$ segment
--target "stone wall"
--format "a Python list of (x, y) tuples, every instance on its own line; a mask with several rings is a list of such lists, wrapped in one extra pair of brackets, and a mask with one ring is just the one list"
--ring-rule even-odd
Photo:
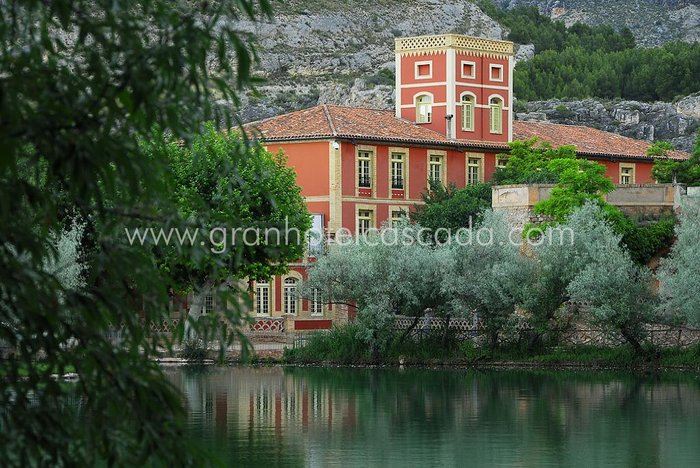
[[(657, 219), (666, 214), (672, 214), (680, 205), (680, 198), (686, 194), (686, 188), (681, 185), (665, 184), (640, 184), (636, 185), (618, 185), (616, 189), (605, 197), (607, 202), (618, 207), (626, 214), (641, 220), (650, 220)], [(538, 223), (546, 220), (543, 216), (534, 214), (532, 209), (537, 202), (548, 198), (554, 185), (550, 184), (532, 184), (530, 185), (511, 185), (493, 186), (492, 191), (492, 208), (506, 213), (509, 222), (514, 226), (521, 227), (528, 223)]]

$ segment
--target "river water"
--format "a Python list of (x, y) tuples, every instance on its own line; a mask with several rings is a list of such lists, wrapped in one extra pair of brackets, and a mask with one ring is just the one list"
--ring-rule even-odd
[(625, 373), (515, 370), (403, 369), (256, 367), (222, 367), (198, 368), (183, 367), (166, 369), (166, 375), (183, 392), (188, 411), (190, 436), (227, 466), (404, 467), (408, 466), (539, 467), (547, 466), (700, 467), (700, 378), (696, 375), (635, 376)]

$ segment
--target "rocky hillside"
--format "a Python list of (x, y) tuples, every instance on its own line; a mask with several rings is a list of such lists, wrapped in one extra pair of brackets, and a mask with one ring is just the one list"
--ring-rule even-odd
[[(321, 103), (330, 103), (390, 109), (394, 106), (394, 37), (452, 32), (501, 39), (508, 33), (470, 0), (413, 0), (409, 1), (381, 0), (283, 0), (278, 3), (274, 21), (262, 24), (242, 23), (242, 28), (257, 37), (260, 57), (259, 73), (268, 82), (259, 88), (260, 94), (244, 96), (241, 116), (244, 121), (252, 121)], [(639, 123), (620, 123), (613, 110), (626, 103), (608, 104), (589, 101), (569, 106), (577, 117), (557, 114), (556, 109), (563, 103), (554, 102), (530, 103), (521, 117), (531, 119), (539, 117), (554, 121), (568, 121), (647, 138), (665, 138), (682, 143), (681, 147), (688, 148), (689, 134), (697, 125), (697, 120), (678, 113), (672, 104), (645, 105), (630, 103), (628, 107), (638, 109)], [(589, 0), (558, 1), (498, 0), (506, 6), (527, 3), (536, 4), (551, 14), (573, 15), (575, 11), (596, 12), (591, 5), (629, 4), (620, 0), (599, 1)], [(636, 0), (630, 3), (656, 5), (665, 12), (660, 24), (664, 31), (672, 25), (665, 18), (687, 7), (696, 8), (698, 4), (683, 0)], [(527, 59), (535, 52), (531, 45), (518, 46), (517, 59)], [(700, 27), (689, 28), (697, 34)]]
[(591, 25), (610, 24), (617, 28), (626, 26), (632, 30), (638, 44), (645, 46), (655, 46), (674, 40), (693, 42), (700, 40), (700, 1), (696, 0), (494, 0), (495, 3), (503, 8), (512, 8), (518, 6), (537, 6), (541, 13), (563, 21), (568, 25), (579, 22)]
[(700, 96), (689, 96), (673, 104), (660, 102), (652, 103), (643, 103), (635, 101), (599, 101), (591, 99), (580, 101), (561, 101), (557, 100), (530, 102), (525, 105), (526, 109), (518, 109), (516, 119), (523, 120), (548, 121), (567, 124), (589, 126), (631, 137), (649, 140), (669, 140), (676, 148), (691, 151), (697, 130), (700, 126)]
[[(394, 37), (451, 32), (501, 39), (504, 33), (500, 25), (485, 14), (470, 0), (413, 0), (409, 3), (390, 0), (349, 0), (341, 2), (333, 0), (284, 0), (277, 3), (277, 12), (274, 22), (262, 24), (243, 23), (244, 29), (255, 34), (258, 39), (261, 62), (260, 71), (270, 84), (260, 88), (263, 100), (253, 97), (245, 102), (242, 114), (243, 120), (253, 120), (322, 102), (329, 102), (387, 108), (393, 106)], [(355, 87), (356, 78), (362, 77)]]

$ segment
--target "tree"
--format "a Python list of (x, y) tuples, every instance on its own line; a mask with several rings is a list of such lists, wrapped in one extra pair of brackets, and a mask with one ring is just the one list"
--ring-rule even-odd
[(601, 327), (608, 332), (621, 335), (632, 347), (637, 355), (645, 354), (642, 344), (646, 335), (645, 324), (658, 322), (651, 272), (648, 268), (636, 264), (625, 249), (620, 246), (621, 236), (615, 233), (612, 226), (606, 221), (604, 214), (599, 207), (589, 203), (576, 214), (585, 219), (587, 226), (575, 231), (576, 235), (588, 238), (585, 244), (585, 253), (590, 258), (581, 271), (577, 273), (566, 289), (573, 301), (585, 304), (587, 308), (586, 318), (592, 325)]
[[(268, 0), (239, 0), (212, 2), (60, 0), (49, 2), (0, 2), (0, 70), (0, 238), (0, 339), (14, 350), (14, 358), (0, 361), (0, 448), (5, 466), (195, 464), (185, 432), (183, 401), (152, 360), (162, 342), (145, 324), (167, 318), (169, 279), (159, 270), (149, 246), (128, 245), (123, 229), (152, 222), (169, 228), (186, 224), (170, 201), (168, 164), (161, 158), (144, 158), (137, 146), (156, 126), (187, 142), (206, 120), (232, 123), (230, 107), (237, 104), (239, 90), (251, 84), (250, 66), (255, 57), (251, 37), (239, 31), (236, 19), (254, 19), (271, 14)], [(66, 205), (86, 222), (91, 244), (83, 288), (72, 289), (44, 267), (52, 259), (51, 239), (63, 228)], [(71, 367), (81, 376), (79, 384), (70, 388), (50, 377)], [(119, 325), (122, 339), (118, 347), (111, 342), (108, 333)], [(66, 401), (80, 401), (80, 414)], [(235, 324), (235, 313), (223, 318)], [(64, 346), (73, 339), (78, 346)], [(194, 259), (207, 255), (201, 251)]]
[(364, 330), (362, 339), (372, 347), (375, 359), (388, 344), (396, 315), (404, 315), (420, 319), (429, 308), (439, 314), (446, 302), (441, 293), (442, 272), (444, 265), (439, 249), (435, 249), (422, 239), (421, 226), (404, 224), (392, 229), (386, 227), (380, 232), (372, 232), (354, 239), (343, 239), (330, 246), (328, 253), (318, 259), (309, 270), (307, 279), (300, 287), (299, 294), (305, 297), (312, 297), (315, 290), (328, 302), (357, 308), (359, 322)]
[(575, 160), (576, 156), (575, 146), (564, 145), (555, 149), (547, 142), (540, 143), (537, 138), (521, 141), (514, 141), (509, 144), (511, 150), (508, 155), (504, 155), (507, 159), (506, 167), (496, 169), (493, 180), (494, 185), (523, 184), (545, 184), (558, 182), (561, 174), (555, 171), (563, 167), (549, 164), (558, 159)]
[(442, 289), (446, 297), (450, 299), (451, 315), (477, 317), (487, 336), (491, 349), (496, 347), (502, 334), (514, 321), (515, 307), (522, 302), (527, 269), (524, 259), (519, 252), (518, 236), (512, 237), (511, 229), (502, 213), (487, 210), (484, 215), (481, 227), (461, 232), (461, 237), (451, 242), (448, 252), (449, 262), (444, 270)]
[(421, 195), (423, 204), (415, 206), (414, 210), (410, 214), (412, 220), (428, 230), (432, 234), (437, 233), (440, 241), (445, 241), (445, 235), (439, 233), (446, 228), (455, 231), (460, 228), (464, 228), (479, 224), (482, 212), (491, 207), (491, 185), (484, 183), (472, 184), (460, 189), (452, 185), (446, 187), (438, 183), (431, 185), (430, 190)]
[[(689, 159), (682, 161), (666, 159), (657, 159), (652, 169), (652, 174), (657, 182), (662, 183), (680, 183), (692, 186), (696, 186), (700, 185), (700, 130), (698, 130), (693, 151)], [(672, 145), (670, 148), (663, 142), (655, 142), (662, 144), (663, 148), (659, 149), (658, 145), (650, 147), (649, 151), (653, 153), (661, 153), (664, 157), (668, 151), (673, 149)]]
[(694, 200), (688, 200), (682, 206), (679, 224), (676, 228), (676, 234), (677, 238), (669, 256), (663, 261), (658, 273), (660, 288), (662, 311), (667, 314), (678, 314), (694, 325), (700, 324), (700, 297), (697, 282), (700, 277), (700, 203)]
[(287, 272), (287, 264), (304, 256), (305, 235), (311, 224), (310, 215), (296, 183), (296, 174), (293, 168), (288, 167), (283, 154), (272, 155), (259, 144), (248, 146), (236, 132), (222, 133), (209, 123), (201, 136), (194, 137), (191, 146), (186, 146), (166, 135), (159, 135), (142, 145), (146, 157), (168, 161), (172, 182), (172, 197), (181, 218), (192, 221), (201, 234), (208, 233), (213, 255), (207, 256), (198, 261), (192, 261), (188, 252), (175, 245), (155, 245), (163, 270), (171, 275), (174, 289), (182, 293), (195, 291), (188, 315), (196, 320), (200, 318), (205, 296), (216, 292), (223, 285), (234, 288), (236, 279), (267, 279), (274, 275)]

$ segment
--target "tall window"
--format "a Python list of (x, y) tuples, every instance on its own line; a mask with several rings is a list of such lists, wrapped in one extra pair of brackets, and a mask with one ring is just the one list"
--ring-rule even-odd
[(630, 166), (622, 166), (621, 164), (620, 171), (620, 183), (625, 185), (634, 184), (634, 166), (628, 165)]
[(371, 153), (368, 151), (358, 151), (358, 187), (369, 188), (371, 187)]
[(357, 234), (363, 235), (369, 231), (372, 226), (373, 214), (371, 210), (358, 210), (357, 223)]
[(323, 303), (321, 291), (318, 289), (314, 288), (312, 291), (311, 314), (316, 316), (323, 315), (323, 309), (324, 303)]
[(214, 308), (214, 296), (208, 293), (205, 297), (204, 304), (204, 308), (203, 312), (207, 314), (209, 314), (213, 312)]
[(404, 189), (404, 154), (400, 153), (391, 153), (391, 183), (392, 189)]
[(283, 299), (284, 313), (287, 314), (296, 315), (297, 311), (297, 302), (298, 302), (296, 294), (297, 280), (293, 278), (286, 278), (284, 282), (284, 294)]
[(432, 120), (432, 97), (428, 95), (423, 94), (416, 97), (416, 123), (430, 123)]
[(443, 179), (443, 157), (439, 155), (431, 155), (429, 159), (429, 171), (428, 176), (430, 182), (437, 182), (442, 183)]
[(400, 224), (403, 220), (403, 219), (406, 215), (406, 211), (404, 210), (399, 209), (397, 210), (392, 210), (391, 213), (391, 227), (395, 228), (400, 225)]
[(468, 158), (468, 184), (472, 185), (480, 182), (481, 178), (480, 179), (481, 173), (481, 158)]
[(502, 134), (502, 117), (503, 103), (502, 99), (497, 97), (491, 98), (489, 103), (490, 115), (490, 132), (494, 134)]
[(270, 286), (268, 282), (260, 281), (256, 282), (255, 291), (255, 310), (258, 315), (270, 315)]
[(462, 104), (462, 129), (465, 131), (474, 131), (474, 120), (475, 100), (474, 96), (468, 95), (464, 95), (461, 100)]

